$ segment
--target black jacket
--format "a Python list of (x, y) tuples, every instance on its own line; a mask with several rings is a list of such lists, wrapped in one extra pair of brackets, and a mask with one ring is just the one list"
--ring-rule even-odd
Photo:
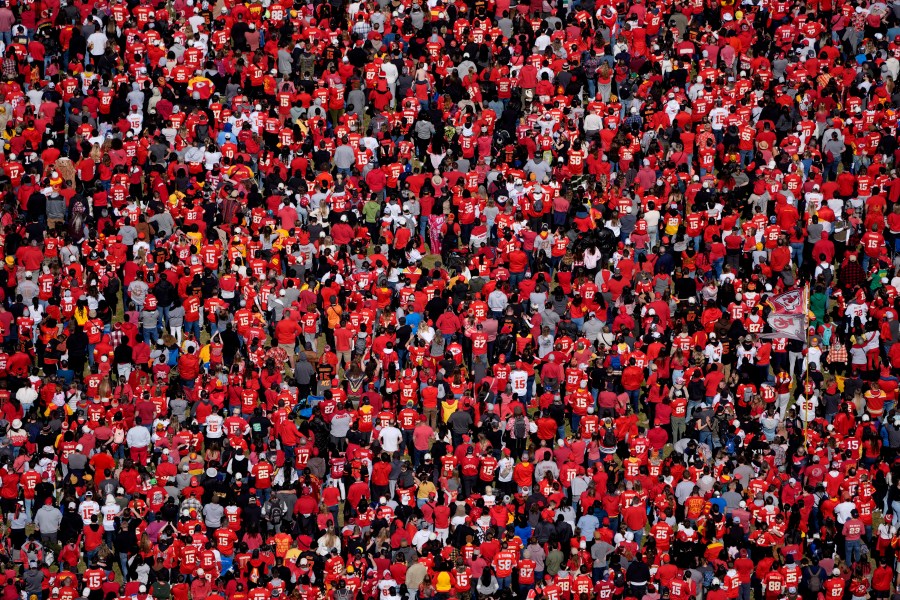
[(160, 307), (167, 307), (171, 306), (175, 299), (176, 289), (165, 277), (162, 277), (153, 289), (153, 293), (157, 300)]

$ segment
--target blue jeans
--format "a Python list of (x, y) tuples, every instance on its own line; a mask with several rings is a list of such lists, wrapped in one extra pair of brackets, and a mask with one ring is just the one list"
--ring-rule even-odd
[(639, 413), (640, 388), (636, 390), (626, 390), (626, 393), (628, 396), (635, 414)]
[(555, 227), (563, 226), (565, 225), (567, 213), (563, 212), (553, 211), (553, 223)]
[(804, 245), (802, 242), (798, 243), (790, 243), (791, 251), (791, 259), (798, 267), (802, 266), (803, 258), (803, 251)]
[(184, 335), (186, 336), (193, 332), (195, 339), (199, 341), (200, 337), (200, 329), (199, 320), (195, 321), (186, 321), (185, 319), (183, 327)]
[(640, 549), (642, 540), (644, 533), (644, 529), (635, 530), (629, 529), (632, 533), (634, 537), (634, 541)]
[(579, 431), (581, 416), (573, 413), (571, 416), (570, 421), (571, 430), (574, 432)]
[(85, 556), (86, 564), (92, 564), (99, 552), (99, 546), (98, 548), (90, 551), (85, 552)]
[(423, 463), (425, 454), (427, 453), (427, 450), (420, 450), (413, 448), (412, 456), (413, 458), (413, 467), (417, 468)]
[(861, 556), (861, 540), (849, 540), (845, 542), (845, 560), (848, 565), (852, 564), (857, 561), (858, 561)]
[(717, 280), (722, 274), (722, 269), (724, 262), (724, 258), (720, 258), (712, 261), (712, 265), (715, 276)]

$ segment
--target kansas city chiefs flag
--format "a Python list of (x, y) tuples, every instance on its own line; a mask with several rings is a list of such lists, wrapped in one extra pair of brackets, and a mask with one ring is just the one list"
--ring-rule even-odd
[(774, 308), (767, 318), (767, 322), (773, 331), (769, 333), (763, 333), (758, 337), (765, 338), (786, 338), (802, 341), (806, 339), (807, 318), (806, 309), (806, 289), (799, 289), (790, 291), (774, 296), (770, 300)]

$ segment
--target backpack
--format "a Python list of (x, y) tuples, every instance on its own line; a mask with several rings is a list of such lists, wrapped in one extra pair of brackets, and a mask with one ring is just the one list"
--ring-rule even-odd
[(811, 573), (808, 580), (808, 588), (810, 592), (819, 592), (823, 589), (822, 586), (822, 580), (820, 576), (821, 570), (820, 571)]
[(613, 371), (618, 371), (622, 369), (621, 356), (617, 354), (610, 356), (610, 365)]
[(114, 276), (110, 276), (104, 289), (105, 296), (106, 295), (114, 296), (117, 295), (121, 287), (120, 282), (118, 278)]
[(523, 415), (519, 415), (514, 418), (513, 431), (515, 439), (525, 439), (527, 436), (527, 431), (528, 429), (525, 417)]
[(724, 449), (728, 454), (732, 455), (735, 453), (737, 445), (736, 436), (732, 434), (728, 434), (725, 439)]
[(612, 428), (608, 428), (604, 434), (602, 441), (603, 447), (608, 448), (613, 448), (617, 446), (617, 441), (614, 433)]
[(822, 279), (826, 286), (831, 284), (833, 280), (834, 274), (834, 268), (829, 264), (826, 266), (822, 267), (822, 271), (820, 275)]
[(284, 506), (276, 497), (269, 501), (267, 515), (268, 519), (271, 523), (276, 524), (280, 523), (284, 517)]

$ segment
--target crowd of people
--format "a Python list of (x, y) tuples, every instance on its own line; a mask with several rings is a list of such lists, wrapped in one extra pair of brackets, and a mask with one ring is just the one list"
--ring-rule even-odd
[(867, 0), (558, 0), (150, 0), (6, 0), (0, 6), (0, 438), (0, 600), (590, 600), (884, 600), (896, 593), (900, 518), (900, 318), (900, 180), (896, 177), (900, 102), (900, 5)]

